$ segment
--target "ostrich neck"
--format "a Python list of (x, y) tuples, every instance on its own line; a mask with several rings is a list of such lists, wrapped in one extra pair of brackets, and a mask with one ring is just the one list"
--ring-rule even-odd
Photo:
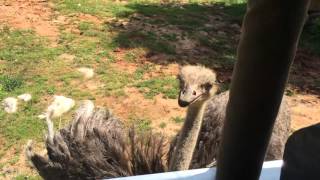
[(169, 166), (169, 170), (171, 171), (186, 170), (189, 168), (192, 158), (194, 150), (196, 146), (197, 141), (201, 127), (204, 112), (206, 105), (205, 101), (204, 103), (199, 103), (190, 105), (187, 111), (187, 114), (186, 119), (179, 137), (178, 136), (178, 140), (176, 148), (172, 158), (171, 159)]

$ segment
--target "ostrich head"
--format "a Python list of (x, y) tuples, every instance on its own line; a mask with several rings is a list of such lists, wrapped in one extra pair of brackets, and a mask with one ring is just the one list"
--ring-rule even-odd
[(180, 73), (179, 71), (178, 77), (180, 84), (180, 91), (178, 100), (179, 106), (184, 107), (193, 104), (203, 103), (209, 99), (216, 93), (217, 89), (215, 82), (216, 80), (216, 74), (211, 70), (202, 66), (194, 66), (188, 65), (180, 68)]

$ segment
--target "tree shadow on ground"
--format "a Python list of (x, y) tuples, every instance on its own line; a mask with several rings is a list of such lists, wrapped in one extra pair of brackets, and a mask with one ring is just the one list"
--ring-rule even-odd
[[(174, 62), (181, 64), (201, 64), (211, 68), (217, 71), (219, 82), (224, 84), (227, 89), (230, 82), (233, 66), (236, 60), (236, 49), (240, 38), (241, 24), (244, 12), (246, 8), (245, 4), (228, 5), (215, 3), (213, 4), (144, 4), (134, 3), (126, 6), (134, 11), (131, 13), (120, 14), (118, 19), (110, 23), (110, 29), (118, 34), (113, 41), (120, 48), (128, 49), (135, 48), (143, 48), (149, 51), (144, 57), (146, 61), (158, 64), (166, 64)], [(313, 72), (312, 76), (305, 76), (314, 67), (317, 63), (311, 63), (312, 68), (299, 68), (304, 60), (300, 58), (297, 62), (298, 69), (294, 64), (294, 74), (290, 80), (290, 85), (294, 88), (302, 91), (306, 90), (310, 93), (320, 94), (319, 87), (319, 76), (315, 77)], [(314, 61), (319, 62), (319, 56), (313, 56)], [(315, 72), (318, 76), (320, 74)]]
[(134, 10), (134, 14), (127, 15), (127, 19), (118, 21), (111, 23), (112, 29), (118, 32), (118, 36), (113, 41), (121, 48), (145, 48), (149, 50), (145, 58), (150, 62), (158, 64), (166, 64), (174, 62), (181, 64), (201, 64), (214, 69), (221, 75), (221, 82), (229, 81), (233, 65), (235, 61), (236, 47), (239, 40), (241, 16), (245, 10), (245, 4), (229, 6), (222, 4), (178, 4), (165, 4), (161, 5), (157, 4), (129, 4), (128, 7)]

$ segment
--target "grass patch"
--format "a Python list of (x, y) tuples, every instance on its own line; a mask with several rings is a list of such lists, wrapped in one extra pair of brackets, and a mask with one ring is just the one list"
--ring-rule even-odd
[(159, 94), (163, 94), (164, 98), (168, 98), (173, 99), (177, 98), (178, 93), (179, 91), (178, 86), (178, 82), (176, 78), (172, 77), (166, 77), (162, 78), (158, 78), (147, 80), (140, 82), (139, 82), (134, 86), (136, 87), (143, 93), (145, 98), (150, 99)]
[(20, 88), (23, 84), (23, 82), (22, 77), (14, 76), (2, 75), (4, 76), (0, 76), (0, 91), (3, 90), (9, 92), (13, 91), (18, 88)]
[(154, 33), (153, 32), (143, 31), (127, 31), (129, 32), (124, 32), (119, 34), (118, 36), (114, 38), (114, 43), (121, 47), (126, 48), (135, 48), (146, 47), (151, 50), (155, 52), (162, 53), (170, 54), (174, 54), (176, 53), (175, 46), (171, 45), (168, 41), (163, 38), (161, 38)]
[(20, 105), (18, 113), (8, 115), (6, 114), (2, 111), (0, 111), (0, 134), (1, 134), (9, 141), (18, 142), (16, 141), (31, 139), (35, 138), (39, 140), (40, 140), (43, 135), (43, 131), (45, 128), (45, 122), (38, 119), (37, 116), (41, 112), (40, 107), (35, 107), (32, 102), (27, 102), (29, 103)]
[(129, 53), (126, 53), (124, 58), (125, 58), (126, 61), (131, 62), (135, 62), (137, 58), (136, 54), (132, 52), (127, 52)]
[(131, 124), (136, 128), (137, 128), (138, 131), (143, 132), (150, 131), (152, 129), (151, 125), (151, 121), (149, 119), (145, 118), (138, 117), (134, 115), (134, 116), (129, 117), (130, 121), (130, 125)]
[(134, 12), (131, 8), (127, 7), (120, 3), (115, 2), (106, 0), (96, 1), (98, 0), (56, 0), (56, 9), (64, 13), (83, 13), (100, 16), (103, 17), (109, 17), (116, 16), (125, 17)]
[(160, 128), (163, 129), (168, 125), (164, 122), (161, 122), (159, 125)]
[(69, 45), (69, 47), (68, 51), (76, 55), (76, 56), (75, 60), (77, 64), (86, 65), (92, 64), (98, 57), (99, 59), (97, 49), (99, 49), (97, 41), (94, 40), (82, 39), (78, 41), (74, 41), (73, 44)]
[(110, 96), (113, 95), (121, 96), (125, 94), (123, 90), (123, 89), (131, 83), (133, 82), (133, 79), (131, 75), (121, 71), (118, 71), (109, 67), (102, 67), (101, 69), (100, 67), (99, 73), (103, 82), (104, 86), (103, 88), (105, 93)]
[(83, 90), (76, 87), (71, 87), (67, 86), (67, 87), (61, 90), (65, 93), (62, 94), (65, 94), (70, 97), (72, 97), (77, 100), (87, 100), (87, 99), (91, 100), (95, 100), (95, 98), (92, 92), (87, 90)]
[(16, 154), (15, 156), (11, 158), (8, 162), (11, 166), (12, 165), (16, 164), (19, 160), (19, 158), (20, 160), (19, 155)]
[(184, 122), (184, 118), (178, 116), (176, 117), (172, 117), (171, 120), (176, 123), (179, 124)]
[(15, 61), (15, 63), (28, 63), (30, 66), (30, 62), (38, 62), (44, 59), (51, 60), (55, 58), (56, 56), (60, 54), (60, 50), (57, 48), (50, 48), (47, 46), (49, 42), (45, 39), (35, 35), (33, 31), (27, 30), (11, 30), (8, 28), (2, 28), (0, 31), (0, 59), (7, 61)]
[(151, 64), (145, 64), (144, 66), (140, 67), (138, 67), (134, 73), (134, 78), (137, 80), (141, 80), (143, 78), (144, 74), (150, 72), (153, 68), (154, 66)]
[(81, 29), (81, 34), (83, 35), (78, 35), (70, 33), (62, 33), (59, 41), (64, 50), (65, 53), (71, 54), (75, 55), (74, 63), (81, 65), (90, 65), (101, 62), (102, 58), (107, 58), (113, 60), (110, 54), (116, 46), (112, 40), (112, 34), (108, 34), (100, 27), (93, 26), (91, 23), (81, 22), (78, 28)]
[(146, 131), (151, 130), (151, 121), (147, 119), (136, 119), (135, 121), (137, 122), (137, 126), (140, 131)]
[(65, 86), (66, 85), (70, 85), (71, 81), (76, 79), (80, 79), (81, 81), (82, 77), (81, 73), (77, 72), (71, 72), (66, 74), (65, 74), (59, 77), (59, 80), (63, 82)]
[(38, 175), (32, 176), (34, 175), (32, 175), (21, 174), (17, 176), (13, 179), (16, 180), (42, 180), (42, 178)]
[(93, 24), (89, 22), (80, 22), (78, 26), (78, 29), (81, 31), (86, 31), (90, 30), (93, 26)]
[(155, 3), (143, 4), (133, 3), (135, 4), (130, 4), (127, 6), (146, 16), (151, 17), (156, 17), (160, 16), (167, 21), (164, 22), (171, 24), (171, 25), (175, 25), (184, 30), (194, 29), (204, 24), (208, 17), (207, 16), (203, 16), (201, 15), (205, 12), (209, 12), (210, 11), (210, 7), (206, 6), (202, 6), (196, 3), (187, 4), (179, 6), (174, 6), (174, 4), (166, 4), (162, 5)]
[(46, 90), (46, 92), (50, 95), (54, 95), (56, 92), (56, 88), (53, 86), (48, 86)]
[(79, 23), (78, 28), (80, 30), (80, 34), (84, 36), (93, 37), (99, 37), (99, 36), (101, 37), (105, 34), (103, 33), (104, 29), (103, 28), (94, 24), (90, 22), (87, 22), (83, 21)]

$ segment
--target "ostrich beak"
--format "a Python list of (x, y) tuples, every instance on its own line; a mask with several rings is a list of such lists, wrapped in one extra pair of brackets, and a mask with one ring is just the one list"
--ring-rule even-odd
[(180, 99), (178, 99), (178, 103), (180, 107), (185, 107), (189, 105), (189, 103)]
[(198, 99), (201, 95), (202, 94), (198, 94), (197, 91), (196, 91), (191, 88), (186, 88), (182, 90), (181, 90), (179, 94), (178, 103), (180, 107), (186, 107), (197, 100), (198, 100)]

